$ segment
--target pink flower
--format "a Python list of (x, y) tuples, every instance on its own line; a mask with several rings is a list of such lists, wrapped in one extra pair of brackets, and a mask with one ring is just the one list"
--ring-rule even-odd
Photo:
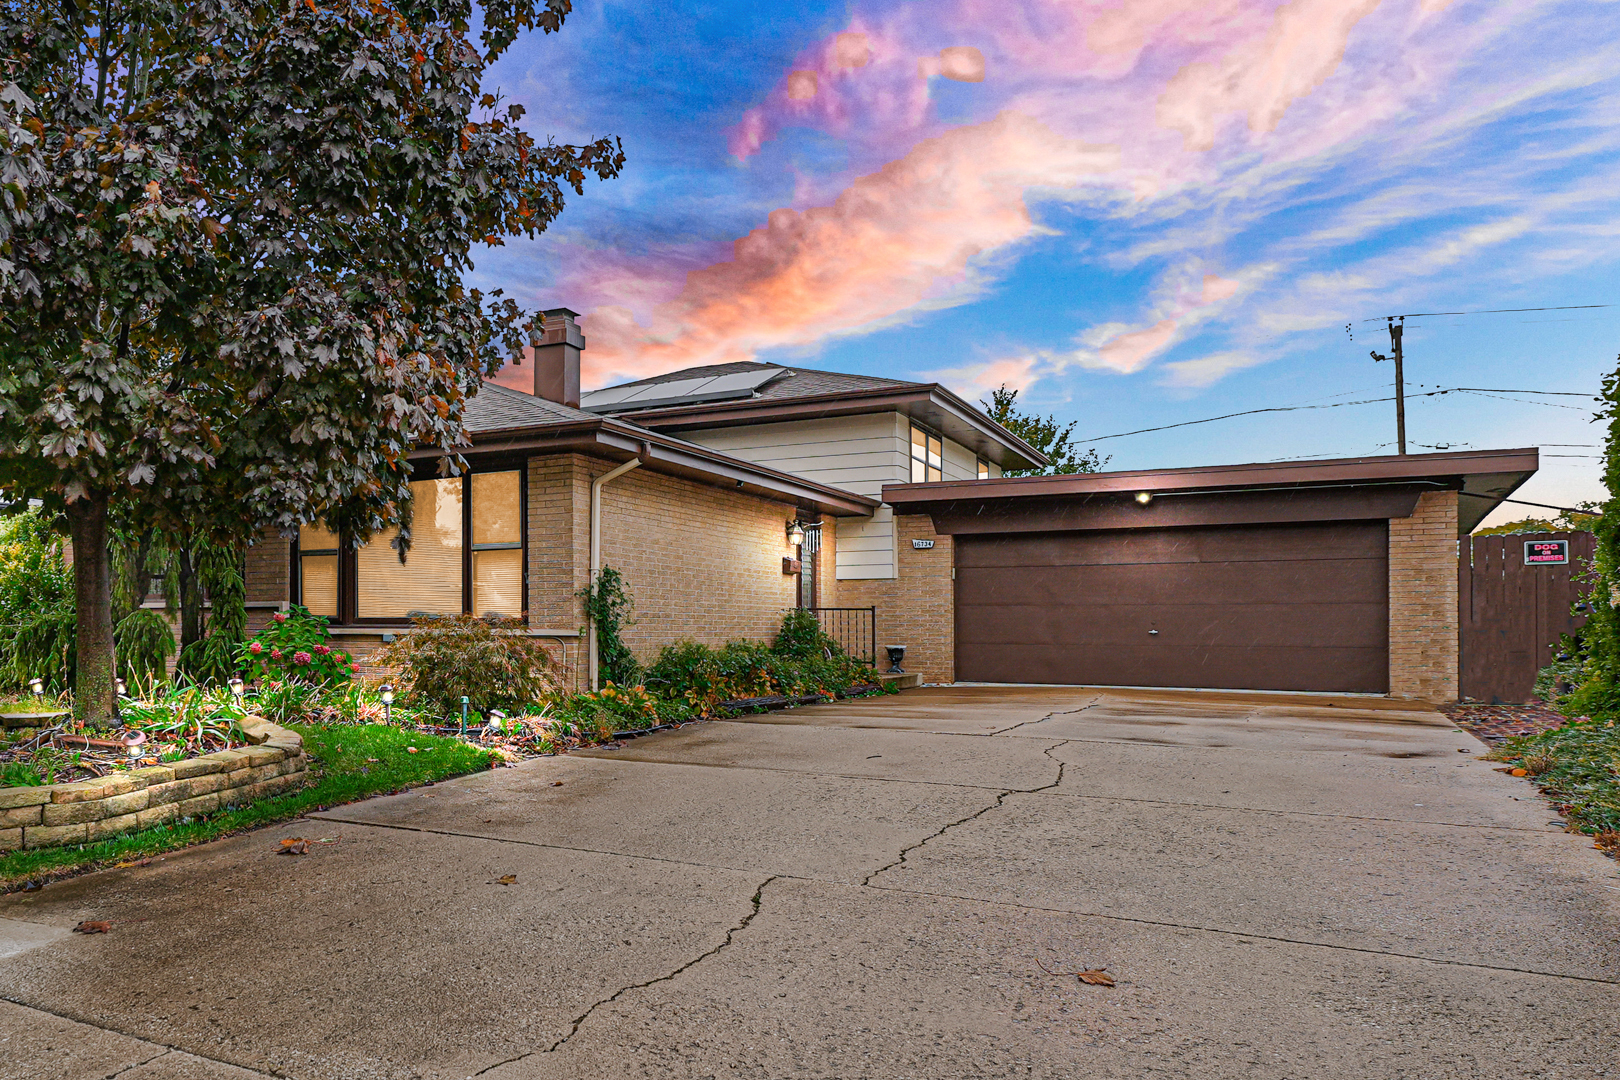
[(303, 651), (294, 652), (293, 659), (294, 663), (300, 665), (306, 665), (310, 663), (312, 659), (310, 653)]
[(360, 665), (357, 663), (350, 663), (349, 667), (352, 673), (358, 673), (360, 669)]
[(286, 613), (278, 612), (273, 614), (272, 619), (278, 623), (285, 622), (288, 617)]
[(271, 653), (272, 659), (278, 660), (282, 659), (283, 654), (279, 648), (272, 648)]
[(331, 651), (330, 647), (325, 645), (317, 645), (312, 648), (314, 652), (323, 656), (329, 654)]
[(262, 653), (263, 647), (261, 643), (255, 641), (249, 645), (249, 652), (256, 656)]

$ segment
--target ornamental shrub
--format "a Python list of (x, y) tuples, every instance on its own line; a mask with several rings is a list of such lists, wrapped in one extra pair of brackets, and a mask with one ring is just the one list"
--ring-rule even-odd
[(74, 582), (71, 569), (66, 566), (61, 538), (54, 534), (45, 515), (40, 510), (30, 510), (0, 523), (0, 686), (23, 687), (31, 678), (43, 678), (49, 692), (64, 692), (72, 687), (76, 670)]
[(481, 713), (493, 707), (514, 713), (540, 701), (557, 687), (556, 664), (550, 652), (535, 638), (527, 636), (525, 619), (459, 615), (417, 617), (410, 632), (403, 634), (377, 654), (376, 662), (401, 669), (399, 680), (409, 703), (447, 716), (459, 714), (461, 697), (467, 697), (471, 708)]
[(326, 618), (313, 615), (304, 607), (293, 605), (288, 612), (276, 612), (267, 626), (237, 650), (237, 665), (251, 681), (289, 681), (318, 685), (347, 682), (358, 669), (349, 653), (331, 647)]
[[(645, 686), (660, 694), (685, 703), (699, 713), (710, 714), (726, 701), (775, 695), (798, 696), (816, 693), (832, 696), (873, 681), (872, 668), (839, 650), (827, 656), (831, 649), (809, 650), (809, 655), (787, 655), (763, 643), (738, 640), (717, 649), (686, 640), (665, 647), (645, 674)], [(785, 647), (803, 648), (805, 641), (789, 633)]]
[(772, 644), (772, 650), (779, 655), (800, 659), (815, 657), (830, 658), (844, 653), (842, 646), (825, 632), (820, 621), (811, 609), (797, 608), (785, 613)]

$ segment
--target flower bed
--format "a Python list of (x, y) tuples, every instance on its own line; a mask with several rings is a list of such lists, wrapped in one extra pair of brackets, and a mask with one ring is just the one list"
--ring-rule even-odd
[(303, 783), (307, 766), (300, 735), (257, 717), (240, 723), (247, 745), (162, 764), (152, 764), (69, 782), (0, 788), (0, 852), (97, 841), (123, 833), (177, 821), (185, 821), (276, 794)]

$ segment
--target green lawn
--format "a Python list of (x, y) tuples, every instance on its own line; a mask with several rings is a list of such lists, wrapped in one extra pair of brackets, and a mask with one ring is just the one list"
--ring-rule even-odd
[(310, 783), (299, 789), (240, 809), (223, 811), (190, 824), (179, 824), (128, 834), (88, 845), (18, 851), (0, 857), (0, 892), (14, 891), (27, 881), (49, 880), (173, 850), (293, 818), (312, 811), (486, 769), (492, 762), (491, 753), (455, 740), (376, 724), (323, 726), (290, 724), (304, 739), (305, 750), (310, 759)]
[(1526, 770), (1568, 821), (1579, 830), (1598, 838), (1599, 846), (1620, 857), (1620, 726), (1612, 719), (1596, 719), (1572, 723), (1544, 733), (1509, 740), (1492, 751), (1489, 757)]

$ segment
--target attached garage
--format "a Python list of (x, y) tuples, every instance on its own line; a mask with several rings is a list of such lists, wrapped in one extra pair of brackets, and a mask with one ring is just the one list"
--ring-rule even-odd
[[(1457, 699), (1459, 539), (1536, 471), (1538, 452), (1526, 449), (887, 486), (883, 493), (916, 551), (901, 553), (902, 580), (911, 565), (920, 589), (941, 578), (922, 572), (927, 559), (949, 558), (952, 572), (949, 672), (955, 681), (1377, 693), (1439, 701)], [(918, 596), (917, 639), (937, 602)], [(909, 615), (896, 611), (888, 625), (905, 628)], [(928, 652), (930, 674), (944, 666)]]
[(1386, 692), (1388, 687), (1388, 565), (1387, 522), (1363, 522), (963, 536), (957, 543), (956, 632), (957, 678), (962, 681)]

